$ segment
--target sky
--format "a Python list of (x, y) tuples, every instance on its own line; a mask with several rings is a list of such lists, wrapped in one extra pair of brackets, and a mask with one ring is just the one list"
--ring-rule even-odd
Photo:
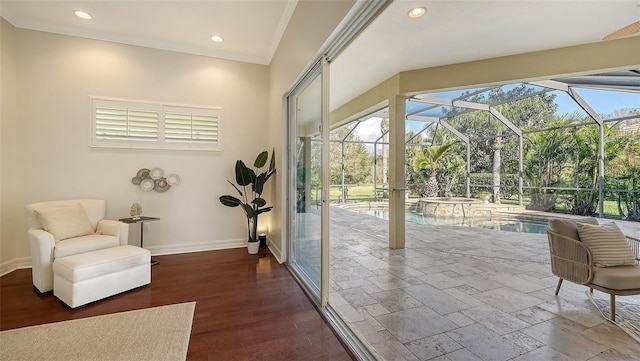
[[(613, 114), (615, 110), (623, 108), (640, 108), (640, 93), (624, 92), (618, 92), (595, 90), (581, 88), (583, 89), (576, 89), (577, 93), (599, 114)], [(574, 101), (566, 95), (564, 97), (556, 96), (556, 102), (558, 106), (557, 114), (572, 113), (577, 107)]]

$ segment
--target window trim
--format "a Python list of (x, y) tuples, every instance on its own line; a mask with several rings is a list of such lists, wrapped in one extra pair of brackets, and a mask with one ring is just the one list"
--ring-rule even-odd
[[(101, 148), (136, 149), (165, 150), (216, 151), (223, 151), (224, 126), (223, 115), (223, 107), (218, 107), (147, 101), (104, 97), (100, 96), (90, 96), (91, 122), (90, 147)], [(125, 139), (101, 139), (97, 133), (99, 128), (97, 110), (101, 108), (124, 110), (135, 110), (155, 112), (157, 116), (157, 140)], [(190, 114), (190, 116), (203, 116), (217, 119), (215, 123), (211, 128), (217, 128), (215, 135), (217, 142), (211, 142), (196, 140), (167, 140), (165, 132), (165, 114)]]

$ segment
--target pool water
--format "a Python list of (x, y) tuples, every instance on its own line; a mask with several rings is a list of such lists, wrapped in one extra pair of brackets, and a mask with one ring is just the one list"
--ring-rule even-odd
[[(414, 224), (456, 226), (477, 227), (502, 231), (522, 233), (530, 233), (545, 234), (548, 226), (548, 221), (542, 219), (522, 217), (470, 217), (460, 218), (424, 215), (407, 209), (405, 216), (405, 222)], [(361, 209), (355, 211), (387, 220), (389, 220), (388, 209)]]
[(498, 221), (500, 226), (492, 227), (487, 228), (494, 229), (504, 231), (522, 233), (529, 233), (546, 234), (548, 226), (548, 221), (536, 219), (517, 218), (516, 220), (502, 220)]

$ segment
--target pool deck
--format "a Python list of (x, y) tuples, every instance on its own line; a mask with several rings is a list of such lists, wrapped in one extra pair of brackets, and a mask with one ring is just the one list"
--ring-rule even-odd
[[(388, 222), (372, 216), (331, 206), (330, 303), (364, 341), (370, 345), (382, 360), (431, 360), (444, 361), (467, 360), (592, 360), (637, 360), (640, 356), (640, 344), (602, 317), (586, 295), (587, 287), (565, 282), (558, 297), (554, 295), (557, 278), (551, 274), (546, 235), (505, 232), (479, 228), (406, 224), (406, 249), (391, 251), (388, 247)], [(617, 222), (628, 233), (640, 236), (640, 222)], [(617, 297), (619, 310), (626, 303), (640, 306), (640, 296)], [(594, 296), (608, 300), (608, 295), (595, 291)]]

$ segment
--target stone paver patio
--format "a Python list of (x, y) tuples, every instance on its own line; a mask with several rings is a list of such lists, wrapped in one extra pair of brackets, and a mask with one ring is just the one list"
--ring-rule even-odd
[[(331, 207), (331, 235), (330, 304), (355, 331), (383, 360), (485, 360), (592, 360), (640, 360), (640, 344), (602, 317), (586, 295), (587, 287), (565, 282), (557, 298), (554, 294), (557, 278), (551, 274), (546, 235), (506, 232), (478, 228), (406, 224), (406, 249), (390, 250), (387, 243), (388, 223), (382, 219), (339, 208)], [(640, 303), (640, 296), (618, 297), (621, 302)], [(596, 296), (608, 299), (608, 295), (595, 291)]]

